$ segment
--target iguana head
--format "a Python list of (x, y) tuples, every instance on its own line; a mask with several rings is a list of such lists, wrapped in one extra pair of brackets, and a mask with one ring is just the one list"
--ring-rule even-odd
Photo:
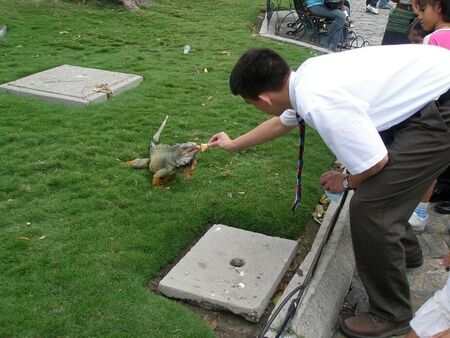
[(177, 159), (177, 164), (182, 166), (187, 164), (192, 161), (199, 149), (196, 143), (194, 142), (187, 142), (185, 143), (177, 144), (172, 147), (173, 150), (178, 154)]

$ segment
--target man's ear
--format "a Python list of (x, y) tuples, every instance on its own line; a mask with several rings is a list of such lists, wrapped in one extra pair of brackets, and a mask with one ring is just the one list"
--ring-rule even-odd
[(263, 101), (267, 104), (270, 105), (272, 105), (272, 100), (270, 96), (266, 93), (262, 93), (258, 95), (258, 98)]

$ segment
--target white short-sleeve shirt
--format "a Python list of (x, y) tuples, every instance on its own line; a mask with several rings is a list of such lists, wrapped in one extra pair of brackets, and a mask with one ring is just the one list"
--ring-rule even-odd
[(450, 86), (450, 51), (439, 47), (419, 45), (394, 45), (363, 48), (311, 58), (302, 64), (296, 72), (291, 72), (289, 83), (289, 92), (292, 110), (286, 110), (279, 118), (285, 126), (297, 126), (296, 111), (308, 125), (317, 130), (327, 145), (352, 174), (358, 174), (368, 169), (383, 159), (388, 152), (378, 133), (400, 123), (414, 114), (421, 108), (447, 91)]

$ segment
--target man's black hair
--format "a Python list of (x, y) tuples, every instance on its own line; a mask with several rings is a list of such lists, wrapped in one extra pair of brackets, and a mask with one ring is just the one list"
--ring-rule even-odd
[(284, 59), (274, 51), (266, 48), (255, 48), (247, 51), (241, 56), (235, 65), (230, 75), (230, 86), (231, 92), (235, 95), (239, 95), (245, 98), (257, 100), (260, 93), (267, 91), (279, 91), (282, 87), (287, 76), (290, 72), (290, 68)]

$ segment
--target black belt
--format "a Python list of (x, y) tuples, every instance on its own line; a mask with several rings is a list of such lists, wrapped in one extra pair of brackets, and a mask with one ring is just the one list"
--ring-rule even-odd
[(437, 100), (438, 103), (439, 101), (439, 104), (443, 104), (445, 102), (450, 101), (450, 88), (446, 91), (448, 92), (443, 93)]

